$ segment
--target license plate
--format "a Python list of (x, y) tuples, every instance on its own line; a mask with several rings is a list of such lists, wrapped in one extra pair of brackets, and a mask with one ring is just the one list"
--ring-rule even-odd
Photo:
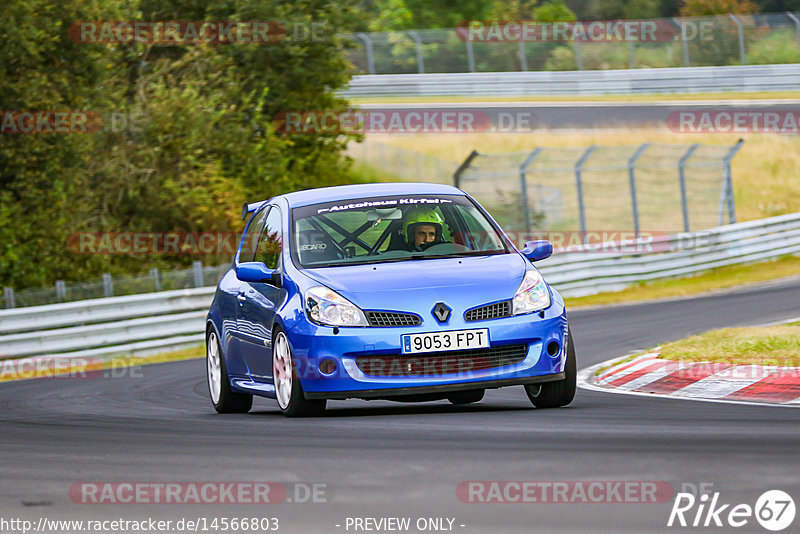
[(485, 329), (477, 329), (401, 335), (402, 354), (407, 354), (485, 348), (489, 348), (489, 330)]

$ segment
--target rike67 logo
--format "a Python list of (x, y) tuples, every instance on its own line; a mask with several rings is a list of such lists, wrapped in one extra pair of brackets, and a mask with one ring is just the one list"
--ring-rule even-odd
[[(698, 497), (696, 492), (681, 492), (677, 494), (667, 523), (668, 527), (676, 526), (685, 527), (730, 527), (737, 528), (748, 526), (752, 529), (757, 524), (770, 531), (781, 531), (793, 525), (796, 513), (795, 503), (790, 495), (780, 490), (769, 490), (760, 495), (754, 505), (743, 503), (735, 504), (722, 502), (719, 492), (702, 492)], [(709, 485), (701, 484), (701, 488)]]

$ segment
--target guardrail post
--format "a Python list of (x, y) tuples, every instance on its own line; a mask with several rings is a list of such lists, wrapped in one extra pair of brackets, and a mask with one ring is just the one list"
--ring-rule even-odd
[(469, 72), (476, 72), (475, 65), (474, 53), (471, 39), (468, 36), (465, 42), (466, 50), (468, 66)]
[(104, 295), (106, 297), (111, 297), (114, 295), (112, 275), (108, 273), (104, 273), (102, 276)]
[(58, 280), (55, 282), (56, 296), (57, 302), (64, 302), (66, 297), (65, 282), (62, 280)]
[(13, 288), (9, 287), (3, 287), (4, 295), (4, 303), (6, 309), (10, 309), (15, 307), (15, 303), (14, 292)]
[(153, 279), (154, 283), (154, 288), (156, 292), (161, 291), (161, 280), (160, 273), (158, 268), (150, 268), (149, 271), (150, 275)]
[(794, 22), (796, 30), (796, 38), (798, 42), (798, 49), (800, 53), (800, 19), (799, 19), (791, 12), (787, 11), (786, 13), (789, 18)]
[(527, 157), (520, 167), (519, 171), (520, 175), (521, 198), (525, 225), (525, 231), (529, 232), (532, 228), (530, 217), (529, 202), (527, 187), (526, 173), (528, 168), (544, 148), (536, 147)]
[(738, 31), (739, 48), (741, 64), (746, 65), (745, 47), (744, 43), (743, 28), (741, 21), (733, 14), (729, 14), (729, 17), (736, 23)]
[(203, 287), (203, 267), (201, 261), (194, 261), (192, 265), (194, 278), (194, 283), (195, 287)]
[(724, 183), (723, 187), (726, 194), (728, 213), (728, 219), (730, 225), (736, 222), (735, 202), (732, 184), (731, 161), (732, 159), (740, 149), (745, 140), (739, 139), (735, 145), (728, 152), (723, 160), (724, 168)]
[(682, 21), (674, 17), (673, 16), (673, 21), (680, 27), (681, 33), (682, 50), (684, 65), (686, 67), (690, 66), (690, 62), (688, 46), (688, 42), (686, 32), (686, 28)]
[(376, 74), (375, 69), (374, 57), (373, 52), (373, 44), (371, 39), (363, 32), (359, 32), (355, 35), (364, 42), (366, 55), (368, 70), (369, 74)]
[(640, 232), (640, 227), (638, 205), (635, 180), (635, 164), (638, 159), (651, 143), (644, 143), (637, 149), (628, 161), (628, 167), (629, 183), (632, 205), (632, 211), (635, 235), (638, 239)]
[(453, 175), (454, 183), (454, 187), (460, 187), (461, 176), (471, 163), (479, 154), (476, 150), (473, 150), (461, 164), (457, 169)]
[(416, 52), (417, 66), (418, 73), (425, 74), (424, 59), (421, 39), (415, 30), (408, 30), (407, 33), (412, 39), (415, 43)]
[(596, 148), (596, 146), (592, 144), (584, 153), (575, 164), (576, 190), (578, 202), (579, 215), (581, 232), (582, 232), (582, 240), (585, 238), (587, 229), (586, 224), (585, 210), (583, 193), (582, 174), (583, 166), (593, 152)]
[(679, 174), (679, 183), (680, 187), (682, 211), (683, 217), (684, 231), (688, 233), (690, 232), (690, 224), (688, 208), (688, 201), (686, 188), (685, 171), (685, 164), (701, 144), (697, 143), (690, 146), (686, 153), (680, 158), (678, 166)]

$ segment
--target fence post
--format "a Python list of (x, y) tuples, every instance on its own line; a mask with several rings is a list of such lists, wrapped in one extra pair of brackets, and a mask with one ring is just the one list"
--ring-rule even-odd
[(688, 208), (688, 201), (686, 188), (685, 171), (685, 164), (701, 144), (696, 143), (691, 145), (685, 154), (680, 158), (678, 166), (679, 172), (679, 179), (684, 229), (686, 233), (690, 233), (690, 224)]
[(471, 163), (479, 154), (476, 150), (473, 150), (461, 164), (457, 169), (453, 175), (455, 187), (460, 187), (461, 176)]
[(55, 282), (56, 296), (57, 302), (64, 302), (65, 298), (66, 298), (65, 283), (63, 280), (58, 280)]
[(467, 59), (469, 72), (475, 72), (475, 66), (474, 53), (471, 39), (468, 36), (465, 42), (467, 57)]
[(528, 71), (527, 59), (526, 54), (525, 46), (525, 42), (521, 33), (519, 43), (519, 57), (522, 71)]
[(634, 227), (634, 232), (637, 239), (640, 233), (640, 227), (638, 205), (635, 180), (635, 164), (638, 159), (651, 143), (644, 143), (637, 149), (628, 161), (628, 168), (629, 182), (632, 205), (632, 211)]
[(193, 261), (192, 268), (193, 268), (194, 282), (195, 287), (203, 287), (203, 267), (201, 261)]
[(580, 42), (579, 40), (575, 40), (573, 46), (576, 65), (577, 70), (583, 70)]
[(636, 68), (636, 52), (635, 45), (633, 41), (628, 42), (629, 48), (629, 68), (632, 69)]
[(5, 308), (10, 309), (15, 307), (15, 303), (14, 292), (13, 288), (9, 287), (3, 287), (4, 293)]
[(530, 153), (520, 167), (519, 171), (520, 175), (521, 195), (525, 227), (525, 231), (527, 232), (531, 231), (532, 227), (530, 218), (529, 201), (527, 189), (526, 173), (528, 168), (544, 148), (540, 147), (537, 147)]
[(149, 272), (154, 281), (154, 287), (156, 292), (161, 291), (161, 284), (160, 273), (158, 268), (150, 268)]
[(421, 39), (415, 30), (408, 30), (407, 33), (412, 39), (415, 43), (418, 73), (425, 74), (424, 59)]
[(739, 48), (741, 64), (746, 65), (745, 47), (744, 44), (743, 27), (741, 21), (733, 14), (729, 14), (729, 17), (736, 23), (738, 31)]
[(687, 37), (686, 32), (686, 28), (682, 21), (674, 17), (673, 16), (673, 21), (680, 27), (681, 33), (682, 51), (684, 63), (686, 67), (690, 66), (690, 61), (689, 54)]
[(786, 13), (789, 18), (794, 22), (796, 30), (796, 38), (798, 42), (798, 49), (800, 52), (800, 19), (799, 19), (791, 12), (787, 11)]
[(729, 150), (724, 159), (724, 168), (725, 182), (724, 187), (726, 192), (729, 224), (732, 224), (736, 222), (735, 202), (732, 184), (731, 161), (732, 159), (740, 149), (745, 140), (739, 139), (735, 145)]
[(592, 153), (596, 149), (596, 145), (591, 145), (584, 153), (575, 164), (576, 190), (578, 201), (579, 216), (582, 235), (582, 242), (585, 238), (587, 229), (586, 224), (585, 210), (583, 194), (582, 174), (583, 166)]
[(104, 297), (112, 297), (114, 293), (113, 286), (112, 275), (108, 273), (103, 273), (102, 277), (104, 292)]
[(375, 69), (372, 40), (363, 32), (359, 32), (355, 35), (364, 43), (365, 47), (368, 69), (369, 74), (376, 74)]

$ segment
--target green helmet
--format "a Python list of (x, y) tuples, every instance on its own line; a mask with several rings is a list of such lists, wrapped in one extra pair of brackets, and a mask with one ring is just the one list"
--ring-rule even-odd
[(409, 227), (413, 225), (422, 223), (435, 225), (439, 228), (437, 234), (440, 235), (445, 221), (436, 208), (425, 206), (413, 206), (405, 215), (403, 225), (403, 233), (408, 241), (410, 238), (408, 231)]

